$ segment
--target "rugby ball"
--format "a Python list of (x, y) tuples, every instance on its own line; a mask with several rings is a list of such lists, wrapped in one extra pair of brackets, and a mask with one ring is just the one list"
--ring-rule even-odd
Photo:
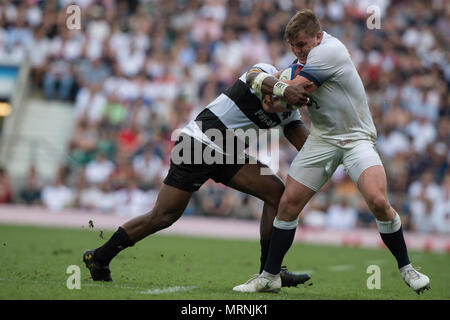
[[(298, 64), (294, 64), (283, 70), (279, 78), (279, 80), (293, 80), (299, 73), (302, 68), (302, 65)], [(294, 106), (288, 105), (285, 101), (281, 100), (280, 101), (283, 107), (285, 107), (289, 109), (297, 109), (298, 107), (299, 106)]]

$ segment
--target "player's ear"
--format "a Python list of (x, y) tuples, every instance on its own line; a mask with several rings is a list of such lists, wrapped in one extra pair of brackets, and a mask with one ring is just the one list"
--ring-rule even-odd
[(319, 45), (322, 39), (323, 35), (322, 31), (320, 31), (316, 33), (316, 40)]

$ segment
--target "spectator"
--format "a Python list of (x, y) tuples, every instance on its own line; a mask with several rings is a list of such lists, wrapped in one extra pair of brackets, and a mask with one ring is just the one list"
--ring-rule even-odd
[(104, 104), (101, 112), (102, 122), (115, 128), (119, 128), (123, 124), (126, 119), (128, 114), (128, 110), (124, 103), (119, 99), (116, 93), (113, 93), (106, 98), (108, 99), (106, 104)]
[(85, 118), (81, 118), (77, 123), (75, 128), (74, 133), (69, 143), (69, 148), (70, 155), (74, 162), (80, 165), (85, 165), (93, 159), (95, 155), (95, 149), (97, 144), (98, 136), (98, 131), (97, 127), (95, 123), (89, 123)]
[[(256, 198), (248, 195), (245, 195), (242, 200), (242, 203), (235, 203), (236, 210), (233, 211), (233, 216), (234, 218), (250, 220), (260, 220), (262, 214), (263, 206), (263, 202)], [(238, 195), (235, 200), (239, 200), (240, 198)]]
[(343, 198), (337, 200), (337, 202), (329, 207), (326, 213), (326, 224), (327, 228), (332, 229), (347, 230), (355, 228), (357, 224), (358, 215), (356, 210), (350, 206), (347, 199)]
[(32, 72), (33, 81), (36, 86), (40, 86), (48, 63), (48, 56), (50, 48), (50, 40), (46, 36), (46, 30), (42, 26), (35, 29), (34, 32), (33, 42), (31, 45), (33, 48), (33, 53), (30, 57)]
[(309, 228), (316, 229), (320, 230), (326, 228), (326, 210), (328, 205), (325, 193), (318, 193), (309, 203), (304, 213), (300, 217), (302, 220), (302, 225)]
[(136, 156), (133, 161), (133, 167), (141, 186), (145, 188), (151, 188), (158, 184), (164, 177), (161, 176), (161, 173), (163, 165), (161, 158), (155, 155), (153, 149), (148, 146), (144, 151), (142, 155)]
[(101, 85), (106, 79), (110, 74), (110, 69), (107, 64), (103, 61), (101, 57), (91, 60), (85, 57), (79, 64), (77, 70), (77, 81), (80, 87), (89, 87), (93, 85)]
[(137, 125), (133, 124), (129, 127), (124, 127), (118, 131), (116, 143), (117, 143), (118, 152), (124, 154), (128, 157), (132, 156), (136, 152), (140, 145), (144, 144), (144, 136), (141, 129)]
[(423, 153), (426, 149), (427, 145), (435, 140), (436, 134), (436, 129), (433, 124), (429, 121), (425, 115), (420, 115), (418, 118), (408, 125), (406, 129), (407, 131), (413, 139), (412, 145), (413, 145), (415, 151), (419, 153)]
[(210, 181), (205, 182), (206, 188), (201, 188), (199, 191), (201, 200), (200, 207), (200, 211), (202, 215), (212, 216), (219, 217), (228, 217), (232, 215), (233, 207), (233, 202), (234, 198), (230, 191), (227, 191), (225, 187), (221, 185), (210, 183)]
[(101, 89), (101, 85), (92, 85), (89, 87), (85, 87), (79, 90), (75, 99), (75, 117), (78, 119), (83, 118), (90, 122), (100, 122), (102, 115), (103, 110), (107, 102), (106, 98)]
[(107, 159), (106, 155), (102, 153), (98, 153), (95, 159), (86, 165), (86, 178), (88, 183), (93, 184), (99, 184), (103, 183), (107, 181), (114, 170), (115, 166), (111, 161)]
[(12, 202), (13, 198), (13, 191), (11, 182), (7, 173), (5, 169), (1, 167), (0, 168), (0, 204), (7, 204)]
[(28, 171), (28, 174), (25, 183), (23, 187), (19, 192), (19, 200), (27, 205), (41, 204), (41, 196), (42, 186), (39, 180), (38, 174), (35, 165), (31, 165)]
[(435, 223), (435, 228), (437, 232), (446, 233), (450, 233), (450, 172), (447, 172), (440, 186), (441, 192), (441, 196), (435, 205), (433, 214)]
[(148, 212), (150, 208), (150, 200), (144, 191), (140, 190), (134, 182), (130, 181), (126, 187), (116, 192), (116, 213), (123, 217), (132, 217), (140, 215), (144, 212)]
[(410, 206), (412, 223), (415, 230), (423, 232), (428, 232), (433, 230), (432, 213), (434, 209), (434, 205), (438, 202), (441, 197), (441, 192), (439, 187), (433, 180), (433, 175), (431, 171), (427, 170), (422, 175), (419, 181), (412, 182), (408, 192), (410, 199)]
[(59, 52), (50, 57), (50, 62), (45, 73), (43, 81), (44, 94), (47, 99), (54, 99), (69, 100), (74, 80), (71, 65), (68, 60), (64, 59), (61, 52)]
[(135, 182), (136, 176), (131, 162), (131, 158), (125, 153), (118, 152), (117, 156), (117, 160), (115, 168), (111, 174), (110, 179), (111, 179), (112, 187), (116, 190), (123, 189), (127, 187), (130, 182)]
[(108, 159), (112, 161), (115, 159), (116, 151), (115, 134), (114, 130), (107, 126), (101, 126), (99, 129), (99, 137), (97, 143), (95, 147), (95, 152), (98, 153), (104, 153), (107, 158)]
[[(42, 82), (44, 95), (49, 98), (67, 99), (75, 96), (76, 127), (67, 150), (75, 162), (72, 175), (77, 175), (81, 167), (92, 161), (98, 152), (105, 153), (111, 162), (122, 163), (111, 181), (113, 188), (123, 188), (135, 178), (132, 165), (140, 156), (146, 142), (150, 141), (162, 163), (161, 176), (166, 168), (172, 144), (170, 138), (172, 131), (196, 114), (219, 93), (223, 92), (235, 76), (257, 61), (269, 62), (281, 69), (291, 64), (294, 59), (283, 37), (283, 27), (296, 10), (306, 8), (313, 9), (322, 21), (324, 30), (338, 37), (345, 43), (364, 84), (378, 134), (377, 147), (383, 159), (389, 180), (389, 195), (410, 217), (411, 225), (417, 227), (416, 216), (433, 217), (443, 210), (439, 201), (430, 205), (416, 193), (427, 195), (420, 190), (424, 171), (431, 170), (433, 189), (444, 192), (443, 178), (449, 167), (450, 133), (448, 84), (450, 80), (448, 23), (449, 11), (446, 1), (422, 1), (413, 7), (406, 1), (231, 1), (170, 1), (166, 3), (142, 1), (103, 1), (81, 0), (75, 2), (83, 8), (83, 27), (80, 31), (64, 28), (65, 8), (71, 1), (45, 1), (39, 5), (10, 1), (1, 6), (0, 39), (0, 56), (19, 61), (29, 58), (35, 86)], [(208, 184), (203, 187), (201, 195), (212, 197), (205, 201), (199, 195), (196, 209), (194, 203), (188, 211), (217, 215), (240, 216), (236, 210), (245, 200)], [(355, 186), (339, 168), (337, 175), (320, 191), (346, 198), (355, 192)], [(374, 3), (380, 7), (383, 17), (381, 30), (375, 30), (360, 27), (367, 17), (367, 7)], [(279, 173), (283, 179), (295, 153), (281, 138)], [(314, 214), (305, 211), (305, 223), (321, 224), (321, 211), (329, 213), (331, 208), (327, 202), (322, 208), (309, 208)], [(370, 227), (373, 223), (365, 219), (366, 209), (358, 206), (358, 198), (351, 197), (359, 214), (358, 225)], [(156, 179), (150, 184), (142, 186), (142, 181), (134, 181), (149, 195), (154, 194), (160, 181)], [(244, 218), (255, 208), (253, 201), (246, 201)], [(307, 112), (303, 107), (300, 111), (305, 125), (310, 126)], [(90, 185), (71, 185), (79, 194)]]
[(63, 182), (63, 180), (60, 174), (57, 174), (52, 183), (52, 184), (45, 186), (42, 191), (42, 202), (50, 211), (55, 212), (59, 212), (70, 205), (74, 199), (74, 194), (72, 190), (67, 186)]
[(90, 209), (97, 210), (104, 213), (110, 214), (114, 213), (116, 205), (116, 196), (114, 191), (112, 188), (110, 181), (106, 181), (100, 184), (92, 185), (88, 188), (83, 190), (80, 199), (80, 207), (86, 209)]
[(370, 211), (366, 203), (363, 198), (360, 198), (357, 202), (357, 213), (358, 217), (357, 226), (363, 228), (370, 228), (377, 229), (375, 218), (371, 212)]

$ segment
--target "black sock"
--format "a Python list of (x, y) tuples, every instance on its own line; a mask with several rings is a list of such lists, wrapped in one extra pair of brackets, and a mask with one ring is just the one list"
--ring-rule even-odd
[(393, 233), (380, 233), (382, 239), (384, 243), (389, 249), (396, 259), (398, 264), (399, 269), (404, 266), (410, 263), (405, 242), (404, 240), (402, 228), (400, 226), (400, 229)]
[(135, 245), (130, 239), (128, 235), (123, 228), (119, 227), (118, 229), (104, 245), (96, 249), (94, 255), (94, 260), (106, 265), (109, 265), (110, 261), (122, 250), (126, 248)]
[(260, 240), (261, 249), (260, 264), (260, 268), (259, 273), (261, 273), (264, 269), (265, 263), (266, 263), (269, 250), (270, 240)]
[(277, 274), (280, 272), (283, 259), (292, 244), (295, 234), (297, 228), (290, 229), (288, 230), (280, 229), (274, 226), (272, 231), (269, 249), (268, 257), (265, 265), (264, 270), (272, 274)]

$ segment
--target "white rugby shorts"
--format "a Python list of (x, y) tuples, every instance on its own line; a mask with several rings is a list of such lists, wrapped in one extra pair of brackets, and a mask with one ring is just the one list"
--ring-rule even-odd
[(289, 176), (300, 183), (317, 192), (331, 177), (339, 165), (343, 164), (346, 172), (357, 186), (357, 181), (362, 172), (369, 167), (382, 164), (381, 160), (375, 146), (371, 141), (365, 140), (352, 141), (342, 146), (335, 145), (321, 138), (309, 135), (303, 147), (294, 159), (289, 170)]

